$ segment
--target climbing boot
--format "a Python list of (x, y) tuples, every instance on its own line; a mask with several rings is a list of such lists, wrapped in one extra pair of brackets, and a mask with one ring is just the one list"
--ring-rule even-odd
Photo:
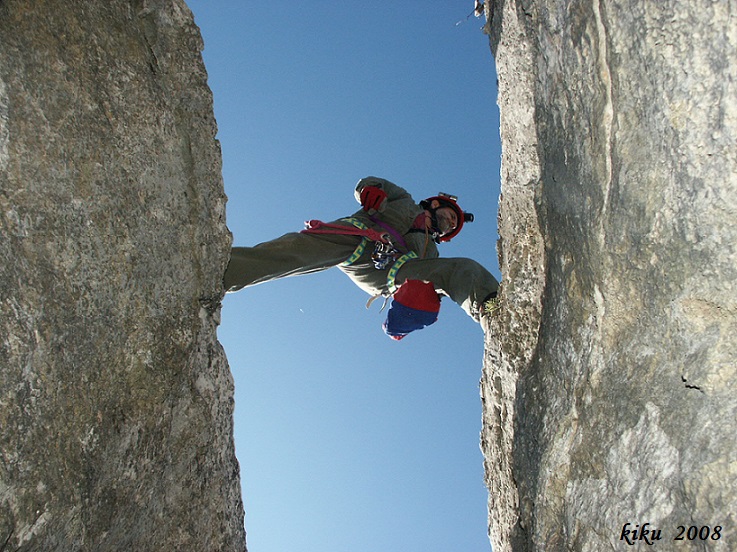
[(500, 300), (496, 291), (490, 294), (486, 297), (482, 303), (481, 310), (481, 316), (490, 316), (500, 308)]

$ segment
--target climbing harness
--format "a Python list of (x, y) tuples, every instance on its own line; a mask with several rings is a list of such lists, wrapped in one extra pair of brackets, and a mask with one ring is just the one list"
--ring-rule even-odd
[[(340, 220), (353, 226), (327, 223), (317, 220), (310, 220), (305, 222), (306, 227), (301, 233), (351, 235), (361, 236), (364, 238), (348, 259), (338, 266), (349, 266), (358, 260), (364, 253), (369, 242), (376, 242), (371, 257), (375, 268), (382, 270), (389, 268), (387, 276), (387, 287), (390, 295), (394, 294), (398, 288), (396, 284), (396, 277), (399, 270), (404, 264), (410, 260), (419, 258), (418, 254), (413, 251), (404, 254), (392, 244), (391, 234), (399, 237), (404, 247), (408, 249), (404, 240), (393, 228), (378, 221), (374, 221), (387, 231), (382, 232), (368, 227), (361, 221), (353, 217), (348, 217)], [(367, 309), (379, 295), (368, 300)]]
[(400, 255), (400, 253), (393, 245), (390, 240), (388, 243), (376, 242), (374, 250), (371, 256), (375, 268), (379, 270), (384, 270), (391, 264), (395, 262)]
[(390, 233), (394, 229), (381, 225), (388, 231), (382, 232), (368, 227), (358, 219), (352, 217), (340, 220), (350, 223), (354, 227), (343, 225), (327, 223), (317, 220), (306, 221), (303, 233), (322, 234), (354, 235), (363, 237), (362, 241), (350, 257), (339, 266), (349, 266), (358, 260), (363, 254), (369, 242), (375, 243), (371, 258), (376, 269), (383, 270), (400, 257), (401, 253), (393, 244)]

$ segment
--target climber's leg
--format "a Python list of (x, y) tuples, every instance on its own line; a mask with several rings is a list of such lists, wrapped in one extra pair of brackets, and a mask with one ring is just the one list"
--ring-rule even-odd
[(324, 270), (337, 265), (346, 260), (353, 252), (363, 238), (357, 236), (330, 234), (307, 234), (294, 232), (286, 234), (280, 238), (251, 247), (233, 247), (230, 260), (224, 278), (225, 291), (236, 291), (245, 287), (289, 276), (304, 274)]

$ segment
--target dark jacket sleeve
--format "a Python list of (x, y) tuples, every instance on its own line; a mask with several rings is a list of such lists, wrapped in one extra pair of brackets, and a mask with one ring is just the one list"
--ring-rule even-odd
[(493, 292), (498, 290), (499, 284), (494, 276), (476, 261), (466, 258), (430, 258), (412, 260), (403, 265), (396, 278), (396, 282), (400, 284), (409, 279), (428, 281), (433, 283), (437, 292), (448, 296), (478, 322), (483, 301)]
[(360, 179), (356, 187), (354, 195), (358, 203), (360, 203), (360, 195), (365, 186), (375, 186), (381, 188), (385, 193), (386, 191), (388, 201), (392, 201), (400, 199), (411, 199), (410, 194), (403, 188), (387, 180), (376, 177), (371, 176)]

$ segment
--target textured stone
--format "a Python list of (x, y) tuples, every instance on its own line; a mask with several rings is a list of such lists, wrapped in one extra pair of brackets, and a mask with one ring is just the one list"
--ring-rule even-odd
[(0, 550), (74, 551), (165, 550), (245, 550), (242, 502), (232, 436), (233, 386), (229, 369), (216, 335), (222, 275), (230, 246), (212, 101), (201, 56), (202, 42), (188, 7), (179, 0), (34, 1), (4, 0), (0, 4), (0, 420)]
[(734, 438), (737, 412), (735, 336), (737, 332), (737, 147), (737, 33), (735, 0), (704, 2), (610, 0), (565, 2), (493, 1), (494, 15), (488, 28), (498, 67), (503, 150), (500, 219), (500, 260), (503, 277), (502, 311), (491, 323), (482, 386), (484, 425), (482, 436), (490, 495), (490, 532), (494, 550), (594, 550), (630, 548), (620, 539), (625, 523), (662, 529), (662, 548), (694, 547), (695, 542), (673, 542), (680, 526), (721, 526), (721, 540), (704, 543), (709, 547), (733, 548), (737, 507), (737, 458)]

